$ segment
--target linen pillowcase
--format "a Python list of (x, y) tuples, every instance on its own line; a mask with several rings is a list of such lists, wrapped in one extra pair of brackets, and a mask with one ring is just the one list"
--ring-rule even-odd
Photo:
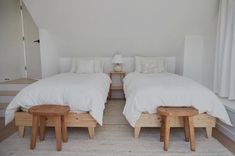
[(135, 72), (140, 73), (151, 73), (166, 72), (167, 70), (167, 65), (166, 60), (165, 58), (153, 57), (143, 57), (135, 56)]
[(105, 63), (100, 60), (94, 59), (94, 72), (97, 73), (103, 73), (104, 64)]
[(147, 60), (142, 60), (141, 63), (141, 72), (144, 73), (157, 73), (166, 72), (166, 65), (165, 60), (161, 59), (152, 59)]
[(140, 73), (141, 71), (141, 61), (143, 57), (135, 56), (135, 72)]
[(70, 72), (75, 73), (77, 68), (77, 58), (72, 58), (71, 63), (71, 65)]
[(92, 60), (80, 60), (78, 61), (77, 62), (77, 68), (76, 73), (82, 74), (87, 73), (94, 73), (94, 61)]
[[(93, 61), (93, 65), (94, 65), (93, 69), (93, 73), (103, 73), (104, 64), (105, 63), (100, 60), (93, 58), (95, 59), (81, 58), (72, 58), (71, 63), (71, 65), (70, 72), (74, 73), (80, 73), (82, 72), (79, 72), (80, 70), (79, 71), (78, 67), (81, 61), (82, 61), (82, 64), (84, 64), (84, 61)], [(89, 73), (90, 71), (87, 72), (83, 71), (85, 73)], [(78, 72), (77, 72), (77, 68), (78, 70)]]

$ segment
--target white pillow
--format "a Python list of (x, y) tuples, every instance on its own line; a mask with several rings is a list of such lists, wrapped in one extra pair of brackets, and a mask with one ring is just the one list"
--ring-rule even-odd
[(151, 73), (162, 72), (166, 72), (167, 70), (167, 63), (165, 58), (155, 57), (143, 57), (135, 56), (135, 72), (142, 73), (140, 72), (145, 73)]
[(71, 65), (70, 72), (75, 73), (77, 68), (77, 58), (72, 58), (71, 63)]
[(140, 71), (141, 73), (141, 63), (142, 57), (136, 56), (135, 57), (135, 72), (139, 73)]
[(80, 73), (78, 74), (83, 73), (94, 73), (94, 61), (92, 60), (81, 60), (77, 61), (77, 68), (76, 73)]
[(97, 73), (103, 73), (104, 64), (105, 63), (100, 60), (93, 58), (95, 59), (85, 58), (72, 58), (71, 63), (70, 72), (75, 73), (77, 72), (77, 67), (80, 61), (81, 61), (93, 60), (94, 62), (93, 61), (94, 65), (94, 72)]
[(94, 59), (94, 72), (97, 73), (103, 73), (103, 69), (104, 63), (100, 60)]
[(141, 72), (144, 73), (157, 73), (166, 72), (166, 69), (165, 60), (161, 59), (158, 60), (154, 59), (156, 60), (152, 59), (154, 60), (148, 59), (150, 60), (142, 60), (141, 65)]

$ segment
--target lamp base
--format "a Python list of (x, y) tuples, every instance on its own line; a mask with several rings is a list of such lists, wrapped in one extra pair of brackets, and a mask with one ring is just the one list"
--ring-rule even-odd
[(114, 71), (117, 72), (121, 72), (122, 70), (122, 66), (119, 64), (115, 64), (113, 68)]

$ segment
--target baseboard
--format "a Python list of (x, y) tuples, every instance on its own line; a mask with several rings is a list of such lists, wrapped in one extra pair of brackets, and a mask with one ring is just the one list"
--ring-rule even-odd
[(224, 134), (218, 130), (214, 128), (213, 131), (212, 136), (215, 138), (223, 145), (231, 152), (235, 155), (235, 142), (228, 137)]
[(216, 125), (217, 130), (219, 131), (228, 137), (235, 142), (235, 133), (231, 130), (223, 125), (223, 123), (219, 122), (217, 122)]
[[(217, 124), (216, 126), (219, 131), (235, 142), (235, 127), (232, 127), (227, 125), (221, 121), (220, 122), (218, 119)], [(235, 111), (233, 107), (230, 107), (226, 106), (226, 109), (231, 121), (234, 126), (235, 126)]]

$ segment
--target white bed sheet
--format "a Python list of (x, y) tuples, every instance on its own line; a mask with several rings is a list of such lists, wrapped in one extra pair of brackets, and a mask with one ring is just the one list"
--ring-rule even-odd
[(89, 112), (94, 119), (101, 125), (103, 120), (103, 111), (105, 107), (105, 103), (108, 95), (109, 88), (111, 81), (108, 75), (103, 73), (85, 74), (63, 73), (64, 74), (59, 74), (39, 81), (32, 84), (21, 90), (8, 106), (5, 113), (5, 124), (7, 124), (14, 119), (14, 115), (20, 106), (21, 107), (28, 109), (33, 106), (43, 104), (53, 104), (66, 105), (70, 106), (71, 112), (78, 112), (85, 111)]
[(157, 73), (153, 74), (133, 73), (129, 73), (124, 79), (124, 90), (126, 98), (126, 104), (123, 113), (130, 124), (130, 125), (134, 127), (142, 112), (152, 113), (156, 113), (156, 108), (160, 106), (192, 106), (199, 110), (199, 113), (203, 113), (205, 112), (208, 114), (218, 118), (227, 124), (232, 125), (226, 110), (224, 106), (220, 101), (215, 94), (205, 87), (190, 79), (175, 74), (169, 73)]

